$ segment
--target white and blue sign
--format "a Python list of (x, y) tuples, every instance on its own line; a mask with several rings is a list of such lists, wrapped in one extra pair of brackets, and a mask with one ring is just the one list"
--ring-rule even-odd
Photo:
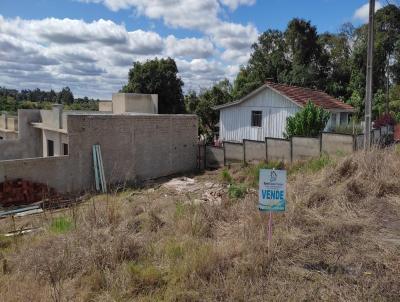
[(286, 205), (286, 181), (287, 179), (286, 170), (261, 169), (259, 177), (259, 211), (268, 211), (272, 212), (281, 211), (285, 211)]

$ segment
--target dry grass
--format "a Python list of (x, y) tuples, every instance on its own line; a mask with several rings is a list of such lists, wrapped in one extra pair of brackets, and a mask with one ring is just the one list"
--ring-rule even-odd
[[(227, 191), (221, 205), (196, 204), (189, 202), (196, 197), (162, 188), (127, 191), (112, 197), (107, 203), (103, 195), (76, 209), (73, 216), (69, 211), (43, 219), (44, 233), (22, 238), (15, 243), (0, 239), (0, 259), (2, 266), (0, 273), (0, 295), (4, 301), (267, 301), (398, 301), (400, 290), (400, 156), (393, 151), (375, 151), (365, 154), (360, 153), (328, 163), (324, 169), (297, 169), (290, 175), (287, 213), (274, 215), (274, 231), (272, 244), (269, 252), (266, 239), (267, 217), (257, 211), (257, 192), (250, 188), (254, 182), (254, 170), (233, 168), (229, 172), (235, 183), (241, 183), (249, 188), (244, 198), (230, 199)], [(62, 232), (54, 232), (54, 219), (60, 216), (72, 222), (74, 227), (62, 228)], [(196, 176), (197, 181), (221, 181), (221, 171)]]

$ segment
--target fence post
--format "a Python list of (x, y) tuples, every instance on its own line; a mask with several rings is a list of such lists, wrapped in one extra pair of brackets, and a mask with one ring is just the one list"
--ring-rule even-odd
[(225, 167), (226, 165), (226, 153), (225, 146), (225, 142), (223, 142), (223, 163)]
[(290, 160), (292, 164), (293, 162), (293, 137), (290, 137)]
[(320, 147), (319, 145), (320, 149), (319, 147), (320, 151), (320, 157), (322, 154), (322, 137), (323, 133), (321, 132), (319, 137)]
[(208, 169), (207, 168), (207, 145), (208, 144), (204, 143), (204, 170)]
[(268, 148), (267, 137), (265, 137), (265, 159), (268, 164)]
[(244, 139), (242, 140), (243, 154), (243, 163), (245, 166), (246, 162), (246, 145), (245, 147), (246, 143), (246, 139)]

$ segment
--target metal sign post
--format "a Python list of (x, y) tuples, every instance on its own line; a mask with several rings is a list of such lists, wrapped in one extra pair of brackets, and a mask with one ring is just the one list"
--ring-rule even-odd
[(270, 243), (272, 239), (272, 212), (282, 212), (286, 210), (286, 187), (287, 177), (286, 170), (265, 169), (261, 169), (259, 176), (259, 210), (263, 212), (269, 212), (268, 231), (268, 253), (270, 250)]

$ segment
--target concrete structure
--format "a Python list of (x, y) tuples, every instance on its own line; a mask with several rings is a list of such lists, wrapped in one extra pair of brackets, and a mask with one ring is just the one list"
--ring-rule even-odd
[(112, 97), (112, 107), (113, 113), (118, 114), (122, 114), (131, 112), (140, 113), (145, 113), (154, 114), (158, 113), (158, 95), (154, 94), (147, 94), (125, 93), (115, 93)]
[[(165, 115), (142, 113), (124, 112), (120, 114), (101, 112), (85, 112), (63, 111), (61, 105), (55, 105), (52, 110), (19, 110), (19, 136), (17, 140), (0, 141), (0, 182), (9, 179), (21, 178), (35, 182), (44, 183), (62, 193), (71, 193), (94, 190), (94, 181), (92, 150), (93, 144), (100, 144), (106, 180), (109, 185), (118, 184), (135, 183), (148, 179), (194, 170), (197, 165), (197, 142), (198, 126), (197, 117), (193, 115)], [(154, 97), (147, 98), (154, 104)], [(140, 100), (140, 108), (145, 103)], [(127, 105), (129, 110), (135, 107)]]
[(8, 117), (7, 113), (3, 112), (0, 116), (0, 140), (18, 139), (18, 121), (17, 117), (9, 116)]
[(113, 108), (112, 104), (113, 105), (112, 101), (111, 101), (102, 100), (98, 102), (99, 110), (101, 112), (111, 112), (109, 113), (113, 112)]
[(268, 82), (240, 100), (219, 106), (213, 108), (220, 111), (220, 119), (219, 123), (220, 131), (220, 140), (227, 141), (236, 141), (240, 142), (244, 139), (263, 141), (265, 137), (282, 138), (285, 130), (287, 117), (292, 116), (297, 112), (309, 101), (310, 101), (332, 113), (325, 130), (329, 130), (339, 125), (344, 125), (348, 124), (350, 114), (354, 111), (353, 107), (320, 91), (310, 89)]

